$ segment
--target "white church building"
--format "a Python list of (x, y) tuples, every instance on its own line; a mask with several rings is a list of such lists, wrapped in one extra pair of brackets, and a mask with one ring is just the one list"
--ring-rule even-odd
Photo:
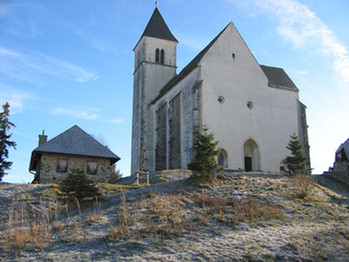
[(176, 47), (178, 42), (169, 29), (159, 11), (156, 7), (140, 39), (134, 48), (135, 58), (133, 100), (131, 175), (140, 170), (152, 171), (181, 168), (186, 169), (193, 157), (193, 146), (195, 135), (207, 127), (214, 135), (222, 151), (217, 162), (226, 169), (252, 171), (268, 171), (277, 172), (283, 169), (282, 162), (290, 153), (286, 148), (292, 134), (296, 133), (304, 146), (305, 155), (309, 158), (309, 151), (305, 107), (299, 100), (299, 90), (283, 69), (259, 64), (232, 22), (223, 29), (180, 73), (176, 74)]

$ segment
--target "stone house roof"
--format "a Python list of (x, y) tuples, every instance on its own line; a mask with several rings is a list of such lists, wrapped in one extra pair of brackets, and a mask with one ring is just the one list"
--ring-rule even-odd
[(106, 158), (110, 159), (111, 165), (121, 159), (105, 146), (100, 143), (90, 135), (88, 134), (75, 124), (74, 126), (62, 133), (34, 149), (31, 157), (29, 170), (35, 170), (37, 161), (39, 161), (42, 153), (51, 153), (68, 155), (89, 156), (89, 157)]

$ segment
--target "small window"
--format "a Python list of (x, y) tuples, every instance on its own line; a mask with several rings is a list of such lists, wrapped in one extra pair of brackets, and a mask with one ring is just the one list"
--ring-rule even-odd
[(68, 163), (67, 159), (58, 159), (57, 166), (57, 172), (67, 172), (68, 168)]
[(218, 162), (219, 166), (223, 166), (224, 164), (224, 157), (222, 153), (223, 152), (221, 152), (218, 157)]
[(227, 158), (227, 152), (223, 149), (221, 149), (221, 151), (218, 157), (217, 161), (219, 165), (220, 166), (224, 168), (227, 168), (228, 167)]
[(97, 172), (97, 162), (91, 161), (90, 160), (87, 164), (87, 173), (90, 174), (96, 174)]
[(161, 51), (160, 62), (162, 64), (164, 64), (165, 57), (165, 53), (163, 48)]
[(220, 104), (222, 104), (226, 101), (225, 100), (223, 96), (219, 96), (218, 99), (217, 99)]
[(250, 101), (247, 102), (247, 107), (251, 110), (253, 107), (253, 103)]
[(160, 54), (159, 49), (156, 49), (155, 54), (155, 62), (159, 63), (160, 61)]

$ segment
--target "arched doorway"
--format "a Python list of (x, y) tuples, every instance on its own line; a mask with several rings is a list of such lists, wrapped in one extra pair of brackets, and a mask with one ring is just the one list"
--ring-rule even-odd
[(246, 172), (255, 171), (259, 171), (260, 169), (260, 156), (258, 146), (254, 140), (250, 139), (246, 141), (244, 145), (244, 164), (245, 170)]

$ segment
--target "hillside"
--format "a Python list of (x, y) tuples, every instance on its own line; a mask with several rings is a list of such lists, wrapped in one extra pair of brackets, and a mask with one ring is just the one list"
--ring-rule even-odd
[[(176, 174), (169, 172), (152, 177), (151, 182), (156, 183), (149, 186), (140, 186), (100, 184), (100, 190), (104, 195), (97, 200), (72, 203), (68, 206), (56, 201), (55, 196), (56, 187), (52, 185), (26, 185), (0, 184), (0, 231), (1, 251), (0, 261), (16, 260), (21, 261), (349, 261), (349, 201), (346, 189), (335, 187), (336, 192), (313, 181), (309, 182), (279, 175), (263, 174), (226, 174), (218, 176), (213, 183), (198, 185), (188, 178), (188, 173)], [(309, 190), (304, 198), (303, 189)], [(124, 179), (124, 184), (128, 184), (131, 180)]]

